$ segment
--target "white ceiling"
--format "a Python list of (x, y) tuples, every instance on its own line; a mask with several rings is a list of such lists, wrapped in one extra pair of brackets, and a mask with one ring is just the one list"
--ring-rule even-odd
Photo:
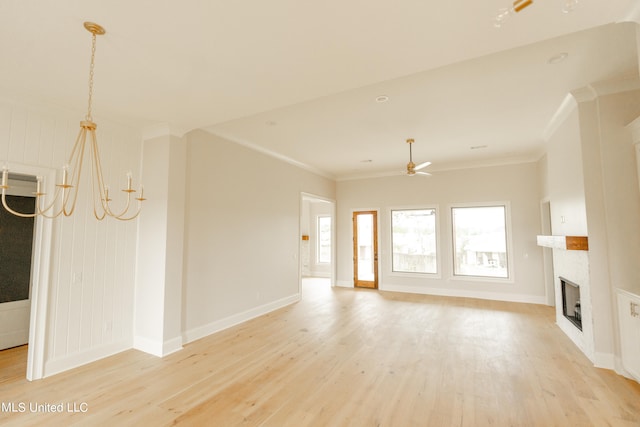
[[(510, 17), (499, 30), (492, 25), (499, 9), (510, 5), (509, 1), (360, 0), (311, 2), (304, 0), (241, 1), (191, 0), (172, 1), (74, 0), (3, 0), (0, 4), (0, 86), (3, 94), (30, 98), (67, 108), (85, 109), (90, 36), (81, 23), (93, 20), (106, 28), (107, 34), (98, 38), (95, 78), (94, 117), (125, 121), (144, 127), (162, 124), (184, 131), (200, 128), (290, 160), (337, 179), (401, 172), (408, 159), (407, 138), (415, 138), (414, 161), (432, 160), (434, 170), (466, 165), (535, 159), (543, 150), (545, 129), (567, 94), (588, 84), (638, 72), (636, 24), (612, 24), (640, 19), (640, 3), (636, 0), (581, 1), (572, 13), (561, 13), (565, 0), (535, 1), (530, 7)], [(562, 51), (570, 54), (565, 61), (551, 66), (547, 60)], [(379, 94), (390, 97), (387, 103), (374, 102)]]

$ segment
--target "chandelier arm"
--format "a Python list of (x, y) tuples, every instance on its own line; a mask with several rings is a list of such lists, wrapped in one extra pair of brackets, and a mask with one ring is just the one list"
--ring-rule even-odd
[(73, 147), (68, 159), (69, 166), (73, 160), (77, 156), (77, 152), (81, 150), (84, 145), (84, 141), (86, 140), (86, 128), (84, 125), (85, 122), (80, 122), (80, 129)]
[[(92, 161), (92, 181), (94, 205), (94, 215), (99, 220), (104, 219), (105, 216), (109, 216), (114, 217), (114, 216), (110, 209), (109, 202), (110, 201), (108, 192), (105, 185), (98, 148), (95, 131), (91, 133), (91, 148), (90, 146)], [(98, 215), (96, 207), (97, 201), (95, 192), (97, 187), (100, 204), (102, 211), (102, 215)]]
[(6, 197), (5, 190), (3, 187), (2, 192), (2, 197), (1, 195), (2, 203), (2, 204), (7, 211), (12, 214), (19, 217), (26, 218), (32, 218), (38, 215), (36, 214), (38, 213), (29, 214), (21, 213), (14, 210), (9, 207), (6, 201)]
[(114, 213), (110, 211), (112, 215), (111, 216), (117, 219), (122, 217), (127, 214), (130, 208), (131, 204), (131, 193), (128, 193), (127, 195), (125, 208), (119, 213), (118, 214), (114, 214)]
[(124, 215), (119, 216), (115, 216), (114, 218), (121, 221), (129, 221), (134, 219), (138, 217), (141, 211), (142, 205), (142, 204), (143, 203), (139, 202), (138, 208), (136, 213), (133, 215), (129, 217), (124, 217)]
[[(91, 175), (92, 183), (92, 194), (94, 210), (94, 216), (99, 220), (104, 219), (107, 213), (107, 208), (104, 202), (108, 200), (108, 193), (105, 187), (100, 164), (96, 158), (98, 155), (96, 151), (96, 146), (97, 146), (95, 133), (92, 131), (91, 138), (90, 152), (91, 158), (91, 165), (92, 171)], [(99, 215), (97, 210), (98, 200), (100, 201), (100, 206), (102, 209), (102, 215)], [(96, 188), (98, 193), (96, 198)]]
[[(91, 137), (92, 135), (91, 147), (93, 160), (94, 170), (96, 178), (91, 178), (97, 180), (98, 188), (101, 196), (100, 199), (102, 207), (104, 212), (102, 218), (107, 215), (116, 219), (125, 220), (133, 219), (139, 214), (140, 208), (136, 214), (129, 218), (124, 219), (126, 214), (129, 212), (131, 205), (131, 194), (133, 191), (124, 190), (127, 194), (126, 204), (123, 210), (117, 214), (113, 212), (110, 205), (110, 200), (105, 190), (104, 180), (98, 146), (95, 132), (92, 132)], [(94, 196), (94, 215), (96, 218), (100, 218), (95, 207), (95, 194)]]
[(103, 210), (102, 215), (100, 216), (97, 211), (94, 203), (94, 210), (93, 208), (94, 213), (94, 217), (99, 221), (102, 221), (106, 216), (106, 211)]
[[(75, 146), (69, 159), (70, 164), (73, 163), (73, 168), (71, 180), (71, 184), (66, 183), (66, 169), (63, 173), (63, 182), (60, 186), (62, 189), (62, 195), (63, 205), (62, 209), (65, 216), (70, 216), (74, 213), (77, 201), (80, 180), (82, 169), (84, 153), (86, 144), (86, 139), (87, 127), (81, 121), (81, 129)], [(68, 208), (70, 197), (71, 199), (71, 206)]]
[(119, 213), (117, 214), (112, 211), (110, 206), (109, 203), (110, 199), (103, 203), (107, 206), (105, 208), (105, 212), (111, 217), (118, 219), (124, 216), (129, 211), (131, 202), (131, 193), (128, 193), (127, 196), (125, 208)]
[[(100, 180), (96, 184), (96, 178), (97, 172), (95, 171), (95, 167), (93, 158), (91, 163), (92, 169), (91, 177), (92, 183), (92, 190), (93, 208), (94, 216), (98, 221), (102, 221), (106, 216), (107, 212), (104, 206), (104, 199), (108, 198), (108, 194), (104, 194), (104, 186), (100, 184)], [(98, 207), (97, 199), (101, 200), (100, 201), (100, 206), (102, 210), (101, 214), (98, 213)], [(98, 194), (96, 198), (96, 188), (97, 186)]]
[(39, 215), (49, 219), (53, 219), (59, 217), (63, 212), (62, 208), (55, 213), (51, 214), (47, 214), (51, 209), (52, 211), (54, 207), (59, 198), (61, 187), (58, 186), (55, 192), (51, 202), (47, 207), (43, 209), (40, 205), (42, 204), (42, 199), (39, 197), (37, 197), (36, 205), (38, 214)]

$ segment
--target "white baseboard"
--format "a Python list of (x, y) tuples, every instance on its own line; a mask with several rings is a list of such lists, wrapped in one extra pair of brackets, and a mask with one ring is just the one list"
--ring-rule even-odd
[(598, 368), (613, 370), (615, 371), (616, 367), (616, 359), (614, 354), (608, 353), (602, 353), (594, 352), (594, 366)]
[(133, 348), (140, 351), (159, 357), (163, 357), (182, 349), (182, 337), (180, 336), (164, 341), (154, 340), (138, 336), (134, 336)]
[(96, 347), (54, 359), (45, 361), (44, 372), (43, 377), (47, 377), (87, 364), (113, 355), (132, 348), (132, 342), (128, 339), (114, 343), (112, 343)]
[(331, 278), (331, 272), (319, 271), (311, 271), (311, 277), (327, 278)]
[(353, 288), (354, 286), (352, 281), (337, 280), (336, 282), (336, 286), (344, 287), (349, 288)]
[(266, 304), (253, 308), (244, 312), (233, 315), (187, 331), (183, 332), (183, 342), (188, 343), (229, 328), (255, 318), (300, 301), (301, 297), (300, 292), (288, 297)]
[(163, 357), (176, 352), (182, 350), (182, 345), (183, 341), (182, 336), (179, 336), (172, 339), (168, 340), (165, 341), (163, 347), (163, 353), (162, 357)]
[(615, 367), (614, 371), (618, 374), (624, 377), (637, 382), (640, 383), (640, 377), (636, 377), (625, 369), (623, 365), (623, 363), (621, 357), (615, 357)]
[(162, 355), (163, 343), (159, 340), (154, 340), (144, 337), (138, 336), (134, 336), (133, 343), (133, 348), (140, 351), (156, 356), (161, 357)]
[(401, 292), (418, 294), (444, 296), (472, 298), (488, 300), (536, 304), (546, 304), (545, 296), (537, 296), (527, 295), (489, 292), (475, 291), (466, 289), (436, 288), (418, 287), (388, 284), (380, 287), (380, 290), (394, 292)]

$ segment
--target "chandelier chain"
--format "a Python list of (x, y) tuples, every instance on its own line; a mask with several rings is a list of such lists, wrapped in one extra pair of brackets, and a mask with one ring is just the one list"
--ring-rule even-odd
[(87, 111), (86, 120), (92, 121), (92, 100), (93, 94), (94, 72), (95, 59), (96, 45), (96, 34), (94, 31), (92, 34), (92, 40), (91, 57), (89, 73), (88, 90), (89, 88), (88, 95), (88, 107)]

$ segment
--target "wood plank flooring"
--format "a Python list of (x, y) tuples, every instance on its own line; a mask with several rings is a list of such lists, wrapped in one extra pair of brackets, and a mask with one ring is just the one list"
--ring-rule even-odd
[[(119, 425), (258, 426), (640, 426), (640, 385), (607, 370), (596, 369), (555, 325), (553, 308), (535, 305), (334, 288), (321, 281), (306, 281), (301, 302), (190, 344), (181, 351), (161, 359), (132, 350), (37, 382), (25, 381), (26, 347), (0, 352), (0, 424), (16, 426)], [(36, 404), (52, 406), (63, 403), (63, 413), (43, 412), (46, 406), (29, 408)], [(25, 405), (25, 413), (9, 412), (7, 404)]]

